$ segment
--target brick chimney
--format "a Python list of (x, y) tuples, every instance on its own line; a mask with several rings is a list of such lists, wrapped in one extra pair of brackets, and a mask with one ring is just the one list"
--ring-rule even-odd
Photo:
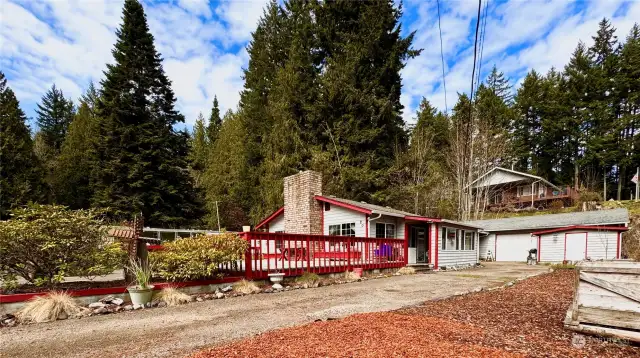
[(322, 206), (318, 201), (314, 199), (314, 195), (322, 195), (322, 175), (318, 172), (308, 170), (288, 177), (284, 178), (284, 230), (286, 233), (305, 234), (322, 234)]

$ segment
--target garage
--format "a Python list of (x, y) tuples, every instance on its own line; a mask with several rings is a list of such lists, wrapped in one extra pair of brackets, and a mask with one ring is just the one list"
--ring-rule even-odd
[(496, 234), (495, 251), (496, 261), (526, 261), (530, 249), (537, 248), (537, 238), (531, 236), (531, 233), (519, 233), (515, 234)]

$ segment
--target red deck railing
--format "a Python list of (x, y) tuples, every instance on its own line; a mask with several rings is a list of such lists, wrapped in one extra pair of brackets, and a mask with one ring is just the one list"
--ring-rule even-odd
[(244, 264), (245, 274), (248, 279), (258, 279), (267, 278), (269, 273), (280, 272), (288, 276), (300, 275), (305, 272), (311, 272), (319, 274), (337, 273), (346, 271), (350, 271), (354, 268), (361, 268), (366, 270), (402, 267), (406, 265), (405, 244), (403, 239), (372, 238), (275, 233), (255, 232), (240, 233), (249, 243), (249, 249), (246, 254)]

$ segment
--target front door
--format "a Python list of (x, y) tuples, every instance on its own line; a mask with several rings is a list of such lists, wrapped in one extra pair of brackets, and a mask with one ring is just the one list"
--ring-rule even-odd
[(413, 234), (415, 239), (416, 253), (416, 263), (428, 263), (428, 246), (427, 231), (426, 227), (416, 227), (418, 226), (412, 228), (412, 236)]

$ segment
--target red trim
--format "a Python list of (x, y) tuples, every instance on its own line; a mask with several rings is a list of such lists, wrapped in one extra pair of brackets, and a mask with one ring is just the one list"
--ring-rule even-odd
[(572, 226), (569, 226), (558, 228), (533, 232), (532, 235), (537, 235), (551, 233), (560, 232), (579, 229), (582, 230), (594, 230), (617, 231), (627, 231), (628, 229), (627, 227), (617, 226), (600, 226), (596, 225), (592, 226), (580, 225), (576, 225)]
[(540, 262), (541, 258), (541, 235), (538, 235), (538, 246), (537, 257), (537, 261)]
[(340, 202), (340, 201), (325, 197), (319, 195), (315, 195), (314, 198), (319, 201), (323, 202), (327, 202), (331, 204), (333, 204), (337, 206), (346, 208), (363, 213), (367, 214), (371, 214), (372, 212), (371, 210), (356, 206), (351, 204)]
[[(436, 231), (435, 229), (436, 235), (435, 234), (436, 239), (436, 243), (435, 258), (435, 262), (434, 269), (438, 269), (439, 267), (439, 242), (438, 238), (440, 234), (440, 226), (437, 224), (435, 224)], [(444, 240), (445, 238), (443, 237), (442, 239)]]
[(442, 220), (443, 219), (426, 217), (418, 216), (405, 216), (404, 219), (406, 220), (410, 220), (426, 222), (441, 222)]
[(408, 263), (408, 254), (409, 234), (409, 226), (405, 221), (404, 228), (404, 264), (407, 265)]
[(281, 207), (270, 215), (265, 219), (258, 224), (254, 229), (255, 230), (259, 229), (259, 228), (268, 223), (284, 212), (284, 207)]
[[(167, 287), (187, 287), (203, 285), (218, 284), (235, 282), (241, 280), (243, 277), (226, 277), (221, 279), (205, 280), (199, 281), (156, 283), (154, 284), (154, 290), (160, 290)], [(121, 294), (127, 292), (127, 287), (112, 287), (108, 288), (97, 288), (78, 290), (70, 290), (66, 291), (69, 295), (76, 297), (93, 296), (113, 294)], [(29, 293), (5, 295), (0, 295), (0, 303), (11, 303), (28, 301), (34, 297), (48, 294), (48, 292), (39, 292), (35, 293)]]
[(367, 214), (365, 214), (365, 237), (369, 238), (369, 215)]
[(147, 245), (147, 249), (149, 252), (156, 251), (160, 251), (164, 250), (164, 246), (162, 245)]
[(325, 212), (324, 204), (321, 204), (321, 223), (321, 235), (325, 235), (324, 228), (324, 210)]

